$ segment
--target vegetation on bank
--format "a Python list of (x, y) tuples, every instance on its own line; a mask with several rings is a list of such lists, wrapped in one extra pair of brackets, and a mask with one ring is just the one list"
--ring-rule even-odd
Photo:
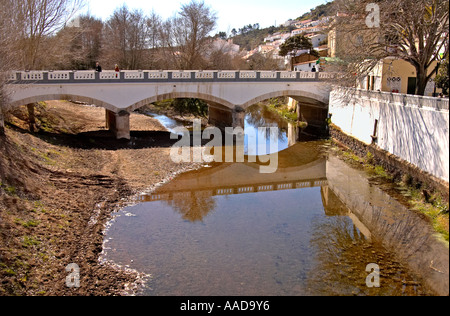
[(264, 103), (265, 106), (270, 110), (276, 113), (291, 124), (297, 124), (299, 127), (304, 128), (308, 126), (308, 122), (299, 121), (299, 118), (296, 109), (296, 107), (290, 108), (288, 106), (286, 98), (273, 98)]
[(208, 117), (208, 104), (204, 101), (199, 99), (189, 98), (185, 98), (183, 99), (170, 99), (162, 101), (155, 102), (149, 106), (158, 111), (156, 112), (162, 112), (167, 113), (170, 117), (170, 112), (174, 112), (182, 117), (186, 115), (192, 115), (196, 117), (200, 117), (204, 118)]
[(375, 163), (373, 154), (369, 152), (365, 157), (360, 157), (350, 150), (339, 147), (335, 143), (334, 149), (345, 161), (361, 166), (372, 178), (387, 183), (390, 190), (394, 190), (396, 194), (398, 194), (402, 201), (400, 202), (405, 202), (410, 209), (426, 216), (435, 231), (448, 245), (449, 243), (449, 203), (447, 203), (440, 192), (434, 192), (426, 187), (426, 185), (417, 181), (410, 175), (404, 175), (398, 180), (381, 166)]

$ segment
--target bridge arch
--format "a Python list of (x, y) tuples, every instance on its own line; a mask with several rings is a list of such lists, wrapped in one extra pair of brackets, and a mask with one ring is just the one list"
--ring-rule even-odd
[(112, 112), (117, 113), (122, 110), (113, 105), (109, 103), (99, 99), (80, 95), (70, 94), (64, 94), (47, 94), (37, 95), (13, 101), (9, 103), (10, 107), (14, 108), (33, 103), (55, 100), (69, 100), (81, 102), (95, 105), (98, 107), (102, 107)]
[(306, 103), (310, 105), (322, 108), (326, 108), (328, 105), (328, 100), (327, 98), (310, 92), (297, 90), (278, 90), (280, 91), (275, 91), (265, 94), (260, 95), (248, 101), (241, 106), (244, 110), (251, 106), (257, 103), (274, 98), (283, 97), (290, 97), (298, 101)]
[(167, 93), (151, 96), (133, 104), (126, 109), (127, 111), (132, 112), (142, 107), (153, 103), (158, 101), (162, 101), (172, 99), (180, 99), (189, 98), (200, 99), (204, 101), (210, 105), (224, 108), (228, 108), (230, 110), (234, 109), (235, 105), (228, 101), (218, 97), (208, 94), (197, 92), (196, 93), (190, 92), (170, 92), (172, 93)]

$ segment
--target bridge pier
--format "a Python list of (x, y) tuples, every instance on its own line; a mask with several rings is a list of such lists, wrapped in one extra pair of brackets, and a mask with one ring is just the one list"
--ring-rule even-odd
[(122, 111), (118, 113), (113, 112), (109, 110), (106, 110), (106, 128), (113, 132), (117, 139), (131, 139), (130, 132), (130, 113), (126, 111)]
[(245, 110), (241, 109), (240, 107), (236, 107), (236, 108), (232, 110), (227, 108), (221, 108), (213, 106), (209, 106), (209, 123), (217, 127), (222, 130), (228, 127), (237, 128), (235, 127), (240, 127), (244, 128), (245, 124)]
[(35, 103), (30, 103), (25, 107), (27, 107), (29, 122), (29, 126), (30, 132), (34, 132), (35, 130), (36, 121), (35, 114)]
[(297, 112), (298, 116), (301, 121), (305, 121), (309, 124), (305, 131), (315, 135), (322, 136), (326, 135), (328, 133), (327, 128), (328, 109), (320, 108), (299, 102), (297, 108)]

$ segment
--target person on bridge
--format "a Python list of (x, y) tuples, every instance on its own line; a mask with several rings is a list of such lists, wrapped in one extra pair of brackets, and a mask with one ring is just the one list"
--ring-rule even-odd
[(117, 73), (120, 73), (120, 70), (118, 65), (116, 64), (115, 66), (116, 78), (119, 78), (119, 74)]
[(96, 64), (95, 70), (98, 72), (102, 72), (102, 68), (99, 63), (98, 61)]

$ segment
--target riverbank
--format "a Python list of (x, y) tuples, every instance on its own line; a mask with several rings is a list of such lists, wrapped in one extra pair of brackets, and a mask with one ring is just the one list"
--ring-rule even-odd
[(412, 211), (424, 215), (439, 237), (448, 247), (449, 243), (449, 188), (448, 183), (442, 180), (438, 179), (407, 162), (372, 145), (367, 145), (345, 134), (335, 125), (331, 124), (330, 129), (331, 138), (335, 146), (335, 149), (340, 158), (356, 168), (363, 169), (372, 177), (373, 181), (406, 207)]
[[(30, 133), (26, 108), (18, 109), (10, 119), (6, 131), (6, 136), (0, 139), (0, 295), (90, 295), (97, 296), (129, 294), (140, 274), (133, 271), (119, 270), (99, 262), (99, 256), (102, 251), (104, 227), (115, 210), (129, 197), (171, 177), (175, 174), (196, 167), (192, 164), (174, 164), (169, 157), (172, 141), (162, 125), (154, 119), (133, 113), (131, 117), (132, 141), (115, 141), (104, 127), (105, 114), (103, 109), (59, 101), (52, 101), (37, 105), (35, 126), (40, 132)], [(80, 267), (80, 288), (67, 288), (65, 278), (70, 274), (65, 269), (71, 263)]]

